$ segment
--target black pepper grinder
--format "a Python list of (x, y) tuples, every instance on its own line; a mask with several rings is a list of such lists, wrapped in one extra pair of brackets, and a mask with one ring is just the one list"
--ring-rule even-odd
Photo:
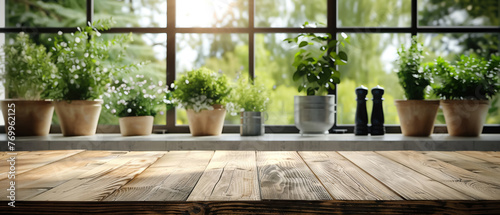
[(377, 85), (376, 87), (372, 88), (373, 102), (373, 106), (371, 118), (371, 124), (372, 122), (371, 131), (371, 135), (385, 135), (384, 120), (383, 106), (382, 106), (384, 90), (383, 88)]
[(357, 96), (357, 105), (355, 119), (355, 129), (354, 131), (355, 135), (368, 135), (368, 120), (366, 103), (367, 99), (366, 97), (368, 93), (368, 89), (362, 85), (354, 90)]

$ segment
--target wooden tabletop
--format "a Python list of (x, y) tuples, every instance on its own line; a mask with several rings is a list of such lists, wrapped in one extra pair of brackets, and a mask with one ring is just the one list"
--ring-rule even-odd
[[(299, 151), (152, 151), (145, 152), (64, 150), (48, 151), (16, 152), (15, 179), (8, 179), (10, 162), (0, 162), (0, 208), (10, 212), (42, 213), (104, 210), (99, 206), (106, 205), (116, 208), (126, 208), (130, 211), (164, 212), (168, 209), (176, 212), (201, 213), (211, 212), (224, 213), (296, 212), (312, 212), (399, 211), (403, 213), (434, 212), (500, 213), (500, 152), (459, 151), (455, 152), (417, 151), (323, 151), (319, 152)], [(8, 186), (11, 181), (16, 181), (16, 208), (8, 207)], [(0, 151), (0, 159), (5, 161), (14, 155)]]

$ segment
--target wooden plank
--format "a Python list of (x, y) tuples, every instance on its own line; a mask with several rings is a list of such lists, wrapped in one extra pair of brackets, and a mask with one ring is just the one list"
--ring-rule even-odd
[(362, 151), (352, 152), (344, 151), (339, 153), (361, 168), (407, 200), (472, 200), (472, 198), (419, 173), (412, 170), (381, 155), (374, 152), (360, 152)]
[[(82, 152), (85, 150), (55, 150), (53, 151), (34, 151), (20, 154), (15, 158), (16, 162), (16, 175), (32, 170), (51, 163), (74, 155)], [(10, 162), (0, 162), (0, 170), (7, 170)], [(6, 179), (8, 176), (8, 172), (0, 172), (0, 180)]]
[(500, 214), (500, 201), (334, 201), (302, 201), (277, 200), (273, 201), (239, 201), (223, 202), (219, 201), (211, 202), (168, 202), (158, 201), (154, 202), (148, 201), (120, 202), (42, 202), (26, 201), (16, 202), (16, 208), (9, 207), (6, 202), (0, 202), (0, 212), (7, 214), (38, 214), (42, 215), (65, 214), (181, 214), (496, 214)]
[(495, 152), (477, 151), (460, 151), (457, 153), (459, 153), (472, 157), (483, 160), (489, 162), (500, 164), (500, 152)]
[(285, 200), (330, 200), (332, 199), (326, 190), (300, 157), (297, 152), (288, 152), (284, 151), (280, 152), (260, 151), (257, 154), (257, 162), (259, 174), (261, 194), (262, 199)]
[(259, 193), (257, 173), (255, 153), (254, 151), (216, 151), (206, 169), (188, 198), (188, 201), (203, 201), (224, 200), (228, 201), (259, 200)]
[(185, 201), (198, 181), (208, 164), (214, 153), (213, 151), (172, 151), (167, 153), (161, 158), (127, 184), (114, 192), (113, 194), (107, 197), (104, 201)]
[(402, 200), (402, 198), (368, 174), (336, 152), (299, 152), (299, 153), (306, 163), (333, 197), (338, 200)]
[(500, 165), (492, 163), (455, 152), (433, 151), (425, 151), (421, 153), (434, 158), (451, 164), (462, 168), (474, 173), (488, 177), (500, 178)]
[(378, 153), (416, 171), (452, 188), (466, 194), (479, 200), (500, 200), (500, 181), (496, 178), (490, 178), (482, 176), (442, 161), (429, 157), (418, 152), (410, 151), (382, 151)]
[(134, 178), (134, 177), (142, 172), (164, 154), (163, 152), (130, 152), (126, 154), (111, 160), (76, 177), (60, 185), (41, 194), (29, 199), (33, 201), (99, 201), (106, 197), (113, 192)]
[[(19, 200), (26, 200), (55, 187), (80, 175), (102, 164), (127, 152), (99, 151), (86, 151), (60, 160), (33, 170), (20, 174), (16, 175), (16, 189), (22, 190), (22, 193), (18, 193), (16, 198)], [(0, 193), (0, 200), (5, 200), (6, 198), (7, 191), (1, 188)], [(9, 183), (10, 179), (0, 180), (0, 185)]]

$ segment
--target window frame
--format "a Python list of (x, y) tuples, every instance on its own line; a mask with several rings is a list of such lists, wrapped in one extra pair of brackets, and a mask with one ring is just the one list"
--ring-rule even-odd
[[(249, 76), (254, 78), (255, 62), (255, 34), (262, 33), (329, 33), (336, 36), (341, 32), (350, 33), (404, 33), (412, 35), (417, 35), (420, 33), (497, 33), (500, 41), (500, 27), (490, 26), (472, 27), (454, 26), (448, 27), (418, 26), (418, 0), (411, 0), (411, 27), (338, 27), (337, 22), (338, 18), (337, 9), (338, 0), (327, 0), (327, 26), (322, 28), (274, 27), (255, 27), (255, 0), (248, 0), (248, 27), (224, 28), (198, 28), (176, 27), (176, 0), (167, 0), (167, 27), (123, 27), (113, 28), (101, 33), (166, 33), (167, 37), (166, 82), (169, 86), (176, 78), (176, 35), (180, 33), (239, 33), (248, 34), (249, 48)], [(59, 31), (66, 33), (70, 33), (76, 31), (76, 27), (41, 27), (37, 28), (29, 27), (0, 27), (0, 33), (17, 33), (23, 31), (27, 33), (56, 33)], [(188, 125), (176, 125), (176, 110), (175, 108), (166, 112), (166, 125), (154, 125), (155, 132), (160, 133), (170, 132), (173, 133), (189, 133), (189, 129)], [(298, 133), (298, 129), (293, 125), (266, 125), (266, 133)], [(348, 124), (337, 125), (337, 112), (335, 112), (335, 125), (330, 129), (330, 133), (353, 133), (354, 125)], [(86, 0), (86, 21), (92, 23), (94, 14), (94, 0)], [(103, 133), (119, 133), (119, 129), (118, 125), (99, 125), (98, 132)], [(490, 125), (484, 125), (483, 133), (500, 133), (500, 125)], [(239, 133), (239, 125), (224, 125), (223, 133)], [(387, 133), (401, 133), (400, 125), (385, 125)], [(440, 133), (446, 132), (446, 125), (435, 125), (435, 132)], [(52, 132), (60, 132), (59, 128), (53, 128)], [(330, 94), (337, 95), (336, 89)]]

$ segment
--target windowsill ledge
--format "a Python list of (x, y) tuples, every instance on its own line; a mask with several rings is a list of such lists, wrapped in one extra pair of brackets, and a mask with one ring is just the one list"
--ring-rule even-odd
[[(331, 150), (336, 151), (350, 150), (357, 151), (390, 150), (416, 150), (423, 151), (430, 150), (447, 151), (466, 150), (489, 151), (500, 151), (500, 134), (483, 134), (479, 137), (452, 137), (447, 134), (434, 134), (429, 137), (406, 137), (400, 134), (388, 134), (381, 136), (356, 136), (352, 134), (335, 134), (312, 136), (302, 136), (298, 134), (267, 134), (263, 136), (249, 137), (243, 137), (238, 134), (223, 134), (219, 136), (212, 136), (194, 137), (189, 134), (155, 134), (148, 136), (123, 137), (119, 134), (97, 134), (93, 136), (64, 137), (60, 134), (51, 134), (45, 137), (16, 137), (16, 151), (25, 150), (53, 150), (76, 149), (99, 150), (156, 150), (160, 151), (173, 150), (256, 150), (311, 151)], [(0, 151), (7, 151), (6, 135), (0, 133)]]

